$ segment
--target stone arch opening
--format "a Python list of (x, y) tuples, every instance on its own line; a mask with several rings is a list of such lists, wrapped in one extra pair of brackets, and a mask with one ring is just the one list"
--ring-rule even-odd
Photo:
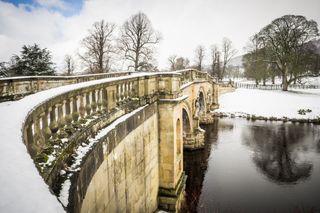
[(177, 155), (180, 155), (181, 154), (182, 144), (182, 132), (181, 123), (180, 119), (177, 119), (176, 126), (176, 151)]
[(183, 108), (182, 110), (183, 126), (183, 136), (184, 136), (189, 133), (191, 133), (191, 124), (189, 116), (186, 110), (186, 109)]
[(197, 98), (195, 102), (195, 107), (196, 111), (195, 109), (196, 113), (195, 114), (197, 117), (202, 115), (205, 114), (205, 99), (204, 95), (202, 91), (200, 91)]

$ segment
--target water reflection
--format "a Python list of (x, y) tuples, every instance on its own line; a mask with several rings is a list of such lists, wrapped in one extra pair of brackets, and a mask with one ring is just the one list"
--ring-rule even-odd
[(259, 124), (250, 126), (243, 135), (243, 142), (251, 148), (254, 154), (253, 159), (255, 164), (260, 171), (273, 181), (274, 181), (280, 184), (294, 184), (307, 178), (311, 175), (312, 165), (310, 161), (303, 159), (299, 153), (303, 148), (303, 152), (308, 152), (310, 147), (303, 144), (304, 141), (313, 142), (308, 140), (312, 133), (309, 129), (313, 127), (305, 128), (308, 126), (282, 124), (276, 123), (278, 124), (267, 124), (259, 125)]
[(220, 119), (215, 124), (206, 126), (206, 144), (205, 149), (192, 152), (184, 152), (184, 168), (188, 176), (186, 188), (186, 204), (182, 212), (294, 212), (320, 212), (320, 204), (317, 200), (320, 196), (320, 126), (287, 124), (276, 122), (252, 122), (241, 119)]
[[(182, 212), (196, 212), (199, 207), (199, 201), (203, 184), (203, 183), (208, 166), (208, 160), (211, 153), (211, 146), (216, 144), (216, 140), (218, 136), (218, 121), (212, 125), (206, 126), (206, 132), (205, 139), (211, 138), (211, 142), (206, 141), (204, 149), (192, 151), (184, 152), (184, 169), (187, 175), (187, 180), (186, 185), (191, 187), (186, 187), (186, 200), (182, 208)], [(201, 203), (200, 208), (201, 210)]]

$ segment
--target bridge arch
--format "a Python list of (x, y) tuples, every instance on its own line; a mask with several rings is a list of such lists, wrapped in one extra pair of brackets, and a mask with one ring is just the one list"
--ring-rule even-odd
[(200, 87), (200, 88), (197, 94), (196, 98), (194, 102), (195, 112), (195, 117), (198, 117), (202, 115), (205, 115), (206, 111), (206, 104), (207, 100), (206, 99), (206, 95), (205, 91), (203, 87)]
[(192, 123), (192, 119), (191, 108), (186, 100), (181, 103), (182, 113), (182, 117), (183, 131), (183, 135), (185, 138), (186, 134), (188, 134), (192, 133), (192, 127), (193, 127)]

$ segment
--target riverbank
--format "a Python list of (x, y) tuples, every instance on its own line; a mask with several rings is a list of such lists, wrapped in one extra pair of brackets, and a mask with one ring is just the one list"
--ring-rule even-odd
[(234, 92), (221, 95), (219, 99), (220, 108), (213, 112), (216, 117), (244, 117), (253, 120), (277, 120), (297, 122), (314, 123), (320, 124), (320, 89), (297, 90), (292, 90), (287, 92), (281, 91), (275, 91), (251, 89), (236, 89)]

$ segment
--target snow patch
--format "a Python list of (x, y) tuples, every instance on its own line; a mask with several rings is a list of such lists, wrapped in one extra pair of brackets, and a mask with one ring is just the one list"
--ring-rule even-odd
[[(315, 119), (320, 117), (320, 89), (296, 90), (292, 90), (288, 92), (280, 91), (261, 90), (253, 89), (236, 89), (236, 91), (234, 92), (221, 95), (219, 99), (220, 108), (213, 112), (219, 112), (233, 114), (240, 117), (249, 114), (259, 116), (282, 118), (283, 117), (301, 119)], [(299, 114), (298, 111), (301, 109), (309, 109), (312, 111), (303, 115)]]

